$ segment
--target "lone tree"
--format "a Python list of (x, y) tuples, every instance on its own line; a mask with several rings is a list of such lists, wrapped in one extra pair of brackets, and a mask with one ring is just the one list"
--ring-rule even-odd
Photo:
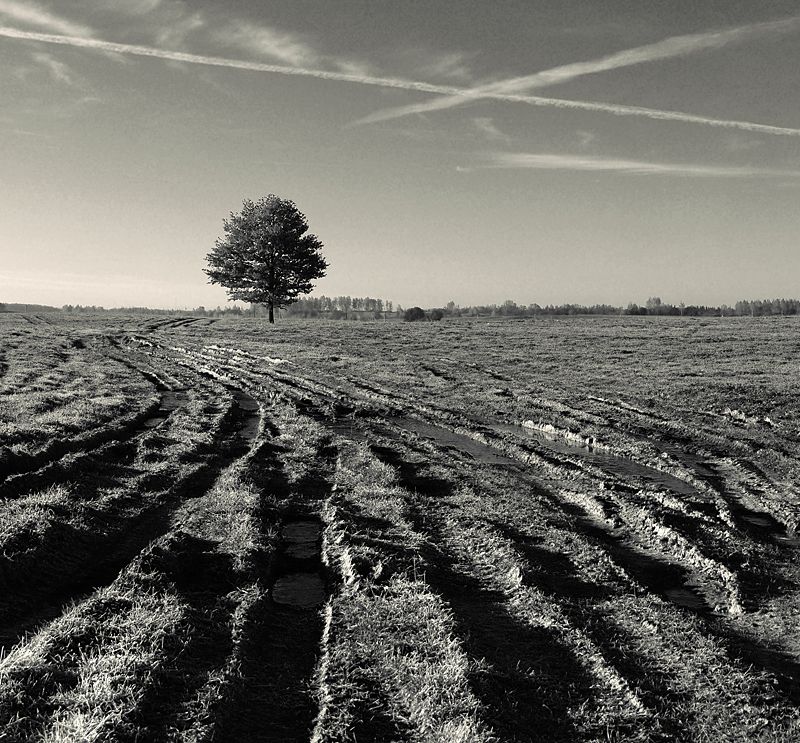
[(274, 307), (282, 308), (296, 301), (299, 296), (311, 292), (314, 280), (324, 276), (328, 265), (321, 253), (322, 243), (315, 235), (308, 233), (308, 224), (305, 216), (292, 201), (271, 194), (255, 202), (245, 199), (240, 213), (231, 213), (230, 219), (224, 221), (225, 236), (217, 240), (214, 248), (207, 256), (208, 267), (205, 271), (211, 283), (225, 286), (230, 299), (239, 300), (266, 305), (269, 311), (269, 322), (274, 324)]

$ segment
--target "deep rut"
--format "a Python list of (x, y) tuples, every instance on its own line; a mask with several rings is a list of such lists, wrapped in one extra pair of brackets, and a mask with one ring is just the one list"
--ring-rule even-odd
[(153, 540), (165, 534), (170, 528), (172, 516), (182, 499), (200, 496), (211, 487), (222, 469), (246, 452), (259, 430), (259, 405), (247, 394), (239, 391), (236, 396), (236, 412), (219, 440), (220, 447), (212, 458), (182, 480), (171, 485), (166, 501), (118, 524), (110, 524), (104, 535), (76, 533), (63, 535), (49, 552), (49, 558), (30, 565), (26, 575), (21, 575), (7, 567), (7, 575), (14, 583), (14, 600), (0, 603), (0, 654), (40, 625), (60, 615), (66, 606), (91, 594), (99, 588), (110, 584), (123, 568)]

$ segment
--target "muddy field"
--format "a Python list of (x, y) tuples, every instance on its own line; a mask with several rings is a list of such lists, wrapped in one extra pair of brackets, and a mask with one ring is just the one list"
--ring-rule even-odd
[(424, 323), (287, 323), (273, 327), (254, 320), (30, 316), (0, 314), (0, 741), (800, 741), (800, 450), (800, 396), (797, 391), (800, 323), (791, 319), (602, 318)]

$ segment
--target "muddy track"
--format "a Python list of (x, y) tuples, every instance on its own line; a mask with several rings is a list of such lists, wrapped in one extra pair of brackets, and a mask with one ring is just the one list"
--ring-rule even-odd
[[(157, 400), (134, 414), (115, 424), (106, 425), (94, 431), (83, 433), (71, 439), (53, 440), (42, 450), (34, 454), (16, 453), (6, 450), (0, 452), (0, 485), (14, 476), (26, 475), (55, 464), (60, 459), (71, 454), (90, 453), (109, 443), (129, 441), (149, 428), (155, 427), (159, 422), (188, 401), (188, 395), (185, 390), (176, 387), (154, 371), (146, 369), (116, 354), (111, 354), (110, 357), (139, 374), (152, 383), (157, 394)], [(0, 491), (0, 495), (6, 494)]]
[(326, 481), (336, 451), (327, 447), (318, 453), (318, 470), (297, 482), (288, 482), (281, 467), (269, 469), (256, 481), (264, 491), (282, 496), (279, 512), (264, 515), (274, 525), (278, 534), (270, 560), (259, 567), (258, 579), (268, 590), (253, 609), (252, 619), (242, 644), (240, 674), (224, 706), (220, 709), (214, 730), (214, 740), (235, 743), (239, 741), (308, 741), (318, 709), (310, 691), (323, 629), (323, 621), (319, 609), (327, 598), (327, 575), (321, 560), (322, 523), (319, 516), (324, 499), (330, 495), (330, 484)]
[[(261, 376), (273, 389), (296, 403), (303, 413), (328, 426), (335, 434), (355, 440), (369, 440), (376, 436), (397, 440), (406, 431), (430, 441), (442, 452), (458, 458), (465, 468), (491, 465), (502, 468), (524, 488), (554, 479), (568, 482), (573, 478), (611, 488), (606, 497), (593, 499), (600, 511), (599, 520), (570, 500), (551, 498), (585, 541), (603, 550), (636, 585), (700, 619), (707, 635), (726, 648), (732, 663), (758, 668), (774, 677), (784, 699), (797, 704), (798, 665), (792, 656), (745, 638), (725, 618), (714, 615), (714, 602), (702, 584), (706, 562), (724, 578), (729, 572), (737, 579), (746, 610), (751, 611), (780, 586), (763, 580), (775, 548), (784, 550), (788, 560), (795, 548), (791, 532), (767, 511), (752, 507), (715, 470), (711, 459), (731, 452), (701, 434), (701, 445), (677, 431), (640, 427), (635, 431), (655, 447), (673, 457), (680, 475), (627, 458), (550, 442), (524, 441), (527, 434), (515, 436), (510, 450), (503, 436), (494, 438), (485, 426), (467, 423), (459, 416), (415, 406), (413, 417), (395, 414), (402, 397), (363, 385), (364, 396), (353, 396), (295, 375), (271, 370)], [(630, 498), (645, 484), (664, 490), (667, 508), (655, 520)], [(661, 532), (701, 551), (688, 554), (689, 563), (667, 559), (655, 541)], [(255, 372), (219, 357), (191, 353), (198, 363), (215, 365), (224, 375), (255, 380)], [(732, 536), (748, 549), (741, 561), (724, 542)], [(457, 577), (446, 572), (441, 566), (440, 590)], [(550, 469), (532, 480), (530, 476), (540, 463)], [(626, 662), (634, 685), (640, 670)], [(701, 463), (691, 454), (699, 448), (708, 454)], [(615, 512), (610, 503), (618, 503), (624, 510)], [(666, 445), (667, 437), (676, 444), (670, 451)], [(393, 409), (385, 407), (386, 399), (393, 400)], [(381, 413), (389, 413), (388, 419), (381, 421)], [(659, 687), (653, 687), (654, 699)]]
[[(571, 519), (573, 526), (582, 537), (602, 550), (637, 584), (675, 606), (702, 619), (707, 636), (715, 638), (727, 651), (732, 662), (761, 669), (775, 679), (776, 686), (787, 701), (797, 704), (800, 679), (800, 664), (790, 655), (758, 643), (742, 635), (724, 618), (714, 614), (704, 591), (691, 581), (687, 569), (649, 551), (647, 547), (630, 539), (630, 532), (600, 525), (583, 510), (567, 502), (550, 499)], [(362, 419), (358, 424), (337, 422), (327, 418), (324, 412), (307, 405), (303, 412), (328, 425), (337, 435), (356, 441), (388, 439), (388, 444), (371, 446), (376, 455), (399, 471), (402, 485), (426, 498), (427, 505), (414, 513), (414, 523), (417, 530), (428, 534), (433, 545), (441, 543), (441, 534), (436, 531), (436, 504), (452, 486), (447, 482), (419, 475), (415, 465), (409, 464), (401, 452), (411, 443), (403, 438), (402, 420), (393, 431), (393, 423)], [(498, 600), (496, 596), (485, 595), (479, 598), (479, 588), (454, 571), (453, 559), (439, 549), (431, 547), (426, 557), (431, 567), (428, 576), (434, 586), (456, 610), (457, 617), (463, 613), (468, 642), (478, 642), (484, 627), (469, 625), (469, 615), (480, 617)], [(479, 452), (481, 445), (473, 440), (455, 437), (451, 431), (425, 424), (417, 428), (445, 454), (461, 453), (466, 469), (473, 462), (500, 468), (519, 481), (522, 488), (537, 486), (517, 461), (497, 456), (497, 451), (485, 445), (483, 455)], [(550, 576), (540, 581), (543, 589), (554, 591), (556, 585), (563, 601), (565, 591), (568, 606), (576, 596), (580, 600), (602, 592), (602, 588), (563, 576), (554, 577)], [(628, 659), (625, 674), (630, 675), (633, 686), (638, 684), (643, 670), (631, 667)], [(511, 538), (519, 540), (506, 525), (494, 524)], [(504, 626), (500, 616), (494, 616), (492, 626)], [(763, 583), (757, 588), (762, 594), (766, 587)], [(426, 452), (415, 447), (417, 456)], [(532, 553), (523, 547), (522, 553)], [(543, 575), (540, 568), (534, 574)], [(492, 717), (492, 725), (499, 725)]]
[(180, 481), (171, 484), (162, 502), (118, 523), (108, 523), (101, 535), (79, 532), (72, 527), (62, 527), (52, 544), (45, 543), (46, 554), (40, 554), (23, 569), (13, 562), (5, 566), (6, 584), (14, 589), (14, 602), (4, 602), (0, 610), (0, 646), (8, 648), (37, 626), (59, 615), (65, 605), (89, 595), (101, 587), (110, 584), (123, 568), (149, 543), (169, 530), (173, 513), (184, 499), (199, 496), (213, 485), (220, 471), (246, 452), (258, 431), (258, 405), (244, 393), (240, 393), (233, 414), (217, 435), (216, 454)]
[(52, 441), (41, 451), (34, 454), (14, 453), (5, 449), (0, 460), (0, 483), (15, 475), (27, 474), (46, 466), (69, 454), (87, 452), (107, 443), (132, 438), (145, 429), (147, 422), (156, 414), (161, 404), (160, 399), (129, 418), (121, 425), (106, 427), (73, 439), (58, 441)]
[[(592, 679), (588, 678), (571, 648), (564, 645), (556, 634), (522, 624), (505, 607), (505, 596), (460, 571), (456, 559), (440, 546), (446, 542), (434, 512), (426, 508), (411, 508), (410, 518), (415, 530), (426, 537), (428, 546), (421, 553), (426, 563), (426, 579), (453, 610), (458, 634), (465, 648), (482, 670), (471, 677), (472, 690), (485, 707), (486, 722), (507, 741), (573, 741), (578, 736), (571, 720), (570, 708), (579, 700), (592, 696)], [(401, 465), (401, 485), (422, 495), (429, 504), (447, 496), (452, 486), (445, 481), (417, 476), (410, 467)]]

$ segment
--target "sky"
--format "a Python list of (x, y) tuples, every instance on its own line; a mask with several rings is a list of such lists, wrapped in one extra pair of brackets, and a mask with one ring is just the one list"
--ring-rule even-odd
[(314, 294), (382, 297), (410, 307), (499, 303), (642, 303), (652, 295), (674, 303), (732, 304), (742, 298), (797, 296), (800, 267), (800, 113), (796, 76), (800, 65), (800, 7), (795, 0), (485, 0), (270, 0), (125, 0), (0, 0), (0, 302), (193, 308), (226, 305), (225, 289), (208, 284), (202, 269), (229, 213), (270, 192), (295, 201), (322, 242), (330, 267)]

